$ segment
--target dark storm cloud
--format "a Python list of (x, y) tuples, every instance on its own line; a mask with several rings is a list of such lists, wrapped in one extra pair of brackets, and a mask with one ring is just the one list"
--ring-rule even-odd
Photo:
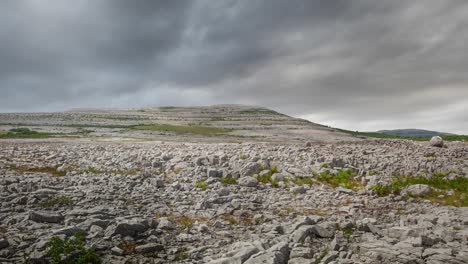
[(323, 123), (354, 129), (368, 129), (418, 127), (468, 133), (468, 121), (464, 109), (468, 102), (468, 54), (465, 49), (468, 38), (468, 4), (463, 0), (440, 1), (436, 0), (402, 1), (344, 0), (286, 1), (280, 0), (226, 1), (167, 1), (83, 0), (73, 1), (7, 0), (0, 3), (0, 111), (37, 111), (64, 110), (72, 107), (107, 106), (122, 107), (131, 106), (233, 103), (258, 104)]

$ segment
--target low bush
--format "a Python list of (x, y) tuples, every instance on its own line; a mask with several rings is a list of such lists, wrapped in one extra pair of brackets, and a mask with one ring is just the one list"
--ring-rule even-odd
[(85, 246), (85, 236), (83, 232), (76, 232), (73, 236), (64, 240), (58, 237), (52, 237), (47, 244), (47, 249), (46, 254), (51, 260), (51, 264), (59, 264), (63, 263), (70, 264), (98, 264), (102, 263), (101, 258), (97, 255), (93, 249)]

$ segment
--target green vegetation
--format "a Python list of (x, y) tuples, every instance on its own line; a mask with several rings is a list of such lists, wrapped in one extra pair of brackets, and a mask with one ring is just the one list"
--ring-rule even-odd
[(434, 152), (430, 153), (428, 153), (424, 154), (424, 157), (429, 158), (437, 156), (436, 155), (436, 153)]
[[(463, 207), (468, 206), (468, 178), (460, 177), (451, 180), (445, 178), (446, 174), (444, 173), (435, 173), (430, 177), (416, 176), (418, 177), (408, 176), (394, 176), (391, 180), (390, 184), (386, 185), (377, 185), (370, 187), (380, 196), (385, 196), (391, 194), (399, 194), (401, 190), (408, 186), (416, 184), (425, 184), (435, 189), (429, 195), (421, 197), (441, 204)], [(451, 194), (444, 192), (452, 190)]]
[(208, 184), (204, 181), (199, 181), (195, 183), (195, 187), (198, 188), (202, 189), (203, 190), (207, 190), (209, 188)]
[(57, 206), (69, 206), (73, 204), (73, 200), (71, 198), (64, 196), (56, 196), (58, 197), (51, 198), (46, 200), (39, 203), (40, 206), (46, 208)]
[(237, 183), (236, 179), (235, 179), (231, 177), (222, 177), (220, 180), (222, 184), (229, 184), (233, 185), (237, 184)]
[(184, 248), (180, 250), (176, 253), (174, 261), (180, 261), (187, 260), (189, 258), (189, 254), (188, 254), (186, 249)]
[(21, 166), (17, 166), (13, 164), (9, 166), (9, 169), (14, 170), (21, 173), (46, 173), (50, 174), (54, 176), (61, 177), (66, 175), (66, 172), (64, 171), (58, 171), (57, 168), (59, 167), (31, 167)]
[(248, 115), (259, 115), (263, 114), (272, 115), (278, 115), (282, 116), (283, 114), (277, 112), (266, 108), (251, 108), (249, 109), (238, 111), (239, 114)]
[(291, 181), (297, 185), (301, 185), (299, 186), (306, 185), (311, 185), (315, 184), (315, 183), (312, 177), (294, 177)]
[(271, 178), (273, 174), (278, 173), (278, 168), (275, 166), (271, 166), (268, 173), (264, 174), (260, 176), (258, 174), (257, 178), (257, 182), (265, 184), (269, 183), (275, 188), (279, 187), (279, 185), (277, 181)]
[[(350, 134), (357, 137), (369, 137), (373, 138), (394, 139), (404, 139), (418, 141), (428, 141), (432, 138), (430, 137), (418, 137), (404, 136), (387, 134), (383, 133), (373, 132), (366, 132), (352, 131), (343, 129), (333, 128), (336, 130), (345, 133)], [(444, 140), (449, 141), (468, 141), (468, 135), (448, 135), (444, 136), (441, 136)]]
[(0, 138), (46, 138), (54, 136), (59, 134), (55, 133), (48, 133), (35, 131), (28, 128), (14, 128), (16, 129), (11, 129), (7, 132), (3, 130), (1, 134), (0, 132)]
[[(88, 128), (97, 128), (120, 129), (127, 129), (142, 130), (155, 131), (170, 132), (178, 134), (190, 134), (206, 136), (215, 136), (233, 131), (232, 129), (194, 125), (195, 124), (185, 126), (181, 125), (155, 124), (122, 125), (87, 124), (69, 124), (67, 125), (52, 125), (59, 127)], [(46, 133), (34, 131), (22, 127), (18, 132), (12, 131), (5, 133), (4, 132), (0, 133), (0, 138), (39, 138), (50, 137), (56, 135), (64, 135), (59, 133)], [(1, 125), (23, 125), (21, 124), (0, 124)], [(37, 126), (53, 126), (51, 125), (42, 125), (38, 124)], [(82, 134), (87, 132), (83, 132), (77, 132)], [(91, 129), (87, 131), (94, 132)]]
[(160, 125), (156, 124), (154, 125), (139, 125), (131, 127), (132, 129), (141, 130), (160, 131), (177, 133), (178, 134), (191, 134), (207, 136), (213, 136), (233, 131), (230, 129), (214, 127), (196, 126), (190, 126), (168, 125), (162, 124)]
[[(66, 263), (67, 264), (98, 264), (102, 263), (101, 258), (95, 253), (93, 249), (85, 246), (85, 242), (86, 240), (84, 232), (76, 232), (72, 237), (64, 240), (58, 237), (52, 237), (47, 244), (47, 250), (46, 255), (51, 259), (51, 263), (54, 264)], [(67, 257), (65, 261), (61, 258)]]
[(241, 153), (239, 156), (239, 158), (243, 160), (247, 159), (248, 156), (245, 154)]
[(176, 220), (176, 224), (184, 229), (186, 229), (190, 230), (193, 226), (196, 220), (193, 218), (188, 216), (182, 215), (182, 216), (177, 218)]
[(346, 227), (342, 228), (338, 225), (336, 226), (337, 230), (339, 230), (343, 232), (344, 236), (348, 241), (349, 242), (354, 232), (356, 227), (353, 225), (349, 227)]
[(81, 173), (102, 174), (106, 173), (109, 174), (131, 175), (135, 175), (139, 173), (141, 171), (139, 170), (103, 170), (93, 167), (87, 167), (89, 168), (79, 171)]
[(327, 172), (323, 172), (318, 175), (317, 179), (318, 181), (326, 183), (334, 187), (336, 187), (340, 186), (348, 189), (357, 190), (360, 186), (361, 188), (361, 183), (359, 180), (355, 179), (356, 173), (355, 173), (350, 170), (342, 170), (340, 169), (336, 175), (331, 174)]

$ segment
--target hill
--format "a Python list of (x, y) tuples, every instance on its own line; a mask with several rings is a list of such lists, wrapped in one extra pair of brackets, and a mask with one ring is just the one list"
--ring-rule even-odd
[(453, 135), (455, 134), (440, 132), (427, 130), (419, 129), (397, 129), (393, 130), (381, 130), (376, 132), (391, 135), (396, 135), (406, 137), (425, 137), (442, 136), (446, 136)]

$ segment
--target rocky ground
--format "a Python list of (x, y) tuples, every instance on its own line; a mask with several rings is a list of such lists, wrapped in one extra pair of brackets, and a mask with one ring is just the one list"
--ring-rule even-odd
[[(140, 143), (90, 142), (75, 140), (53, 141), (7, 139), (0, 142), (0, 263), (47, 263), (54, 260), (50, 242), (54, 236), (68, 243), (79, 241), (76, 234), (85, 234), (85, 247), (99, 256), (103, 263), (401, 263), (468, 263), (468, 208), (444, 205), (444, 198), (453, 196), (454, 190), (437, 190), (425, 184), (407, 186), (398, 194), (379, 196), (372, 186), (389, 184), (394, 174), (428, 177), (438, 172), (444, 180), (455, 180), (468, 174), (468, 145), (461, 142), (448, 143), (445, 148), (431, 147), (428, 142), (380, 140), (365, 140), (343, 143), (251, 143), (235, 144), (147, 142)], [(319, 175), (340, 175), (341, 169), (352, 171), (352, 178), (341, 187)], [(57, 261), (64, 263), (83, 252), (83, 248), (61, 255)], [(463, 201), (466, 197), (463, 192), (455, 198)], [(437, 197), (427, 196), (432, 192), (437, 192)]]

